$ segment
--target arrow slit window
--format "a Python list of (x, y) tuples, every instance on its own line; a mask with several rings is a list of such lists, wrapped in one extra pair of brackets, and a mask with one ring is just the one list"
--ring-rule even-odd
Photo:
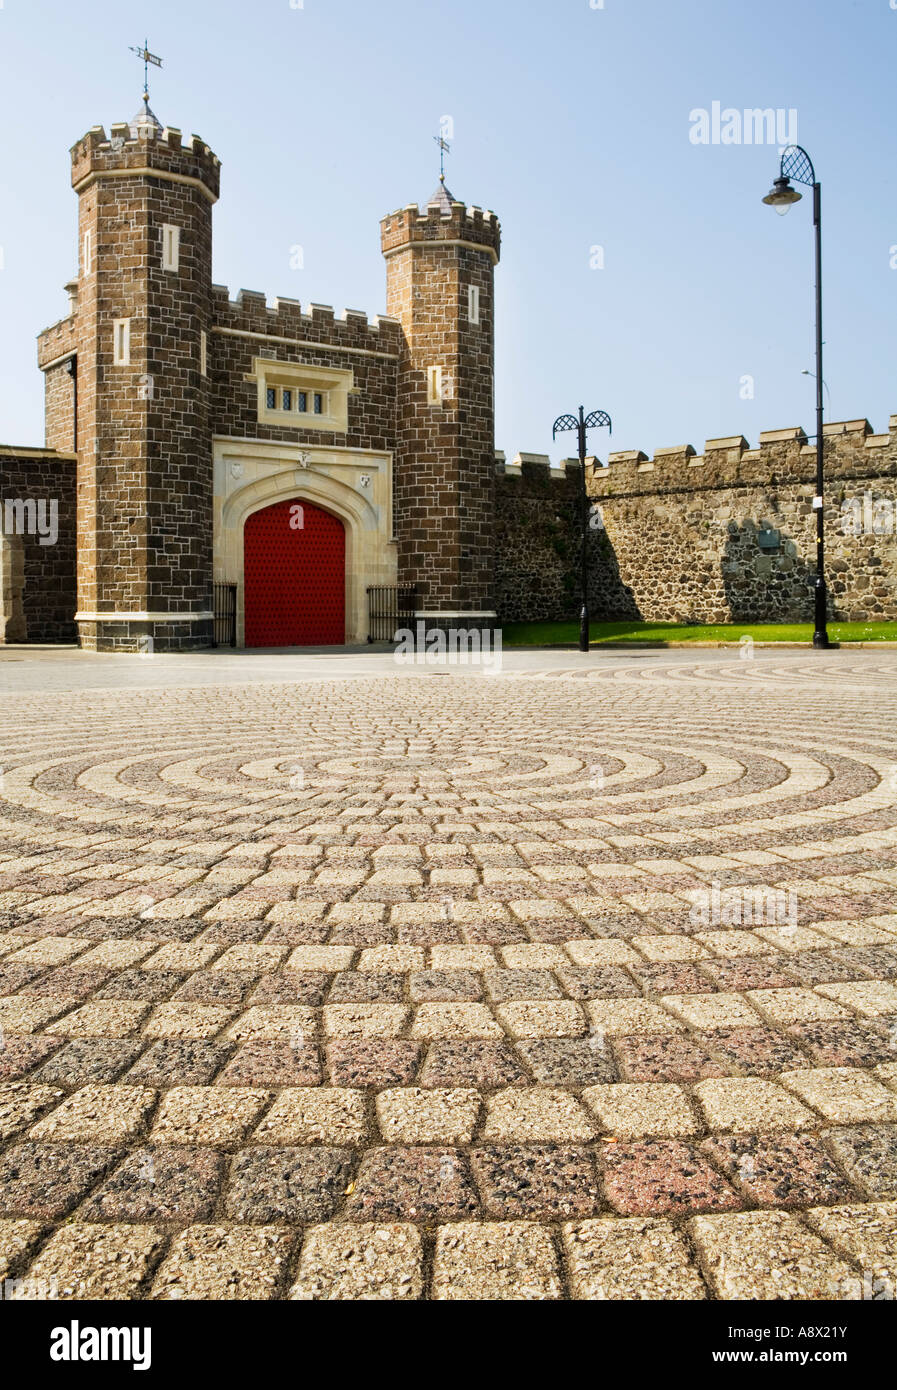
[(130, 319), (120, 319), (113, 322), (113, 362), (115, 366), (130, 366)]
[(162, 259), (162, 267), (164, 271), (173, 272), (178, 272), (179, 268), (180, 228), (173, 225), (165, 224), (162, 229), (163, 246)]
[(427, 400), (429, 405), (439, 406), (443, 404), (443, 370), (441, 366), (432, 366), (427, 369)]

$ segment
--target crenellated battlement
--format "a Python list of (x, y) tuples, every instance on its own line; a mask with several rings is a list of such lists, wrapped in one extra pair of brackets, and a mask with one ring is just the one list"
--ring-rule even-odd
[(362, 311), (347, 308), (336, 314), (332, 306), (310, 303), (304, 306), (296, 299), (277, 297), (270, 304), (264, 293), (243, 289), (231, 300), (228, 286), (212, 285), (212, 331), (258, 335), (297, 344), (307, 342), (356, 350), (398, 354), (402, 339), (401, 326), (396, 320), (383, 315), (369, 316)]
[[(580, 467), (578, 459), (565, 459), (554, 465), (548, 455), (519, 453), (509, 463), (504, 452), (497, 451), (495, 457), (496, 478), (506, 480), (513, 485), (519, 478), (522, 487), (535, 486), (542, 489), (554, 483), (568, 488), (571, 483), (578, 482)], [(598, 463), (593, 459), (587, 459), (587, 468)]]
[[(609, 453), (607, 468), (597, 467), (590, 482), (590, 491), (597, 496), (615, 496), (666, 491), (694, 491), (743, 485), (799, 483), (812, 484), (816, 449), (815, 440), (800, 426), (762, 432), (755, 448), (742, 435), (708, 439), (701, 454), (690, 444), (655, 449), (653, 456), (637, 450)], [(888, 433), (876, 434), (866, 418), (825, 423), (826, 466), (834, 476), (866, 476), (897, 471), (897, 416), (890, 416)]]
[(65, 318), (43, 330), (38, 337), (38, 367), (43, 370), (50, 364), (72, 355), (77, 352), (77, 338), (75, 328), (75, 316), (73, 312)]
[(495, 262), (500, 259), (501, 237), (501, 225), (493, 212), (458, 201), (446, 202), (431, 201), (422, 212), (418, 204), (413, 203), (386, 216), (381, 222), (381, 242), (383, 254), (388, 256), (412, 244), (441, 242), (462, 243), (490, 251)]
[(163, 129), (145, 120), (112, 124), (108, 137), (103, 126), (92, 127), (71, 149), (72, 185), (80, 193), (92, 182), (104, 176), (117, 177), (144, 175), (155, 172), (161, 177), (168, 176), (178, 182), (199, 183), (213, 202), (218, 199), (220, 188), (220, 160), (200, 137), (194, 134), (184, 139), (180, 129), (169, 127)]
[[(755, 485), (772, 481), (812, 483), (815, 442), (801, 426), (762, 432), (755, 448), (742, 435), (708, 439), (701, 454), (690, 444), (657, 448), (651, 456), (640, 450), (610, 452), (606, 464), (593, 455), (586, 460), (589, 491), (601, 496)], [(824, 424), (827, 467), (834, 470), (834, 476), (870, 476), (884, 472), (897, 475), (897, 415), (890, 416), (888, 433), (875, 433), (866, 418)], [(510, 463), (502, 451), (496, 452), (496, 474), (503, 478), (528, 477), (534, 480), (562, 482), (579, 474), (579, 461), (574, 458), (552, 463), (548, 455), (520, 453)]]

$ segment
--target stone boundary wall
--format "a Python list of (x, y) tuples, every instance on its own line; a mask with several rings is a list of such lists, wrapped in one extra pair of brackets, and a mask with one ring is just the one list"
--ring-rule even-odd
[[(580, 604), (580, 468), (577, 460), (565, 460), (558, 468), (550, 467), (547, 456), (521, 454), (509, 465), (499, 453), (496, 468), (495, 565), (495, 604), (500, 621), (558, 621), (578, 617)], [(607, 535), (600, 529), (590, 530), (590, 606), (595, 616), (618, 610), (621, 617), (638, 618), (638, 613), (633, 599), (626, 610), (626, 594)]]
[[(587, 462), (587, 487), (596, 511), (597, 530), (590, 532), (592, 551), (591, 611), (596, 619), (713, 622), (811, 621), (815, 575), (815, 444), (799, 426), (763, 433), (756, 449), (740, 436), (708, 440), (701, 455), (690, 445), (656, 450), (652, 458), (639, 451), (610, 454), (607, 467), (594, 459)], [(826, 513), (826, 568), (832, 617), (848, 621), (897, 620), (897, 416), (891, 416), (888, 434), (875, 434), (865, 418), (825, 425)], [(575, 618), (579, 606), (578, 462), (569, 460), (554, 469), (546, 456), (522, 454), (510, 466), (497, 457), (496, 592), (499, 615), (506, 621)]]
[[(641, 453), (610, 454), (608, 468), (591, 470), (589, 492), (598, 505), (617, 561), (622, 586), (603, 616), (626, 616), (633, 598), (644, 619), (710, 622), (807, 621), (812, 618), (815, 571), (815, 446), (800, 427), (764, 432), (755, 450), (741, 437), (710, 440), (699, 457), (690, 445), (656, 451), (652, 459)], [(891, 416), (889, 433), (876, 435), (865, 418), (825, 425), (826, 527), (826, 568), (832, 617), (850, 621), (897, 620), (897, 416)]]
[[(62, 643), (76, 641), (75, 507), (76, 503), (76, 456), (47, 450), (0, 446), (0, 526), (4, 533), (0, 550), (0, 642)], [(39, 520), (49, 541), (48, 523), (53, 515), (57, 534), (54, 542), (42, 544), (33, 522)], [(50, 511), (50, 503), (56, 502), (55, 512)]]

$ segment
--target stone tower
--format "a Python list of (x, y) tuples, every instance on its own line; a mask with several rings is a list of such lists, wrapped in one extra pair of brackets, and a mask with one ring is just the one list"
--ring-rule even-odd
[(77, 360), (77, 425), (78, 627), (83, 647), (99, 650), (185, 650), (212, 644), (212, 478), (207, 351), (211, 306), (212, 208), (219, 191), (219, 160), (196, 135), (183, 142), (179, 130), (163, 129), (147, 105), (131, 123), (91, 129), (72, 149), (72, 182), (79, 199), (79, 266), (73, 326)]
[(387, 262), (387, 313), (401, 323), (404, 340), (399, 369), (395, 494), (399, 585), (418, 587), (418, 616), (435, 628), (494, 626), (493, 557), (495, 470), (493, 377), (494, 361), (494, 269), (500, 255), (500, 228), (495, 215), (454, 200), (442, 183), (423, 213), (415, 203), (385, 218), (381, 225), (382, 250)]

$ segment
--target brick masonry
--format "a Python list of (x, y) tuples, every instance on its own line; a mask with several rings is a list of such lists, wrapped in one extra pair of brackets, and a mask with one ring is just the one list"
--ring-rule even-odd
[[(78, 634), (73, 620), (75, 609), (75, 457), (48, 450), (0, 448), (0, 524), (3, 528), (0, 556), (2, 571), (2, 605), (0, 609), (0, 642), (73, 642)], [(52, 542), (47, 523), (55, 514), (56, 539)], [(42, 539), (33, 522), (42, 519), (45, 534)], [(55, 502), (55, 513), (49, 508)]]

